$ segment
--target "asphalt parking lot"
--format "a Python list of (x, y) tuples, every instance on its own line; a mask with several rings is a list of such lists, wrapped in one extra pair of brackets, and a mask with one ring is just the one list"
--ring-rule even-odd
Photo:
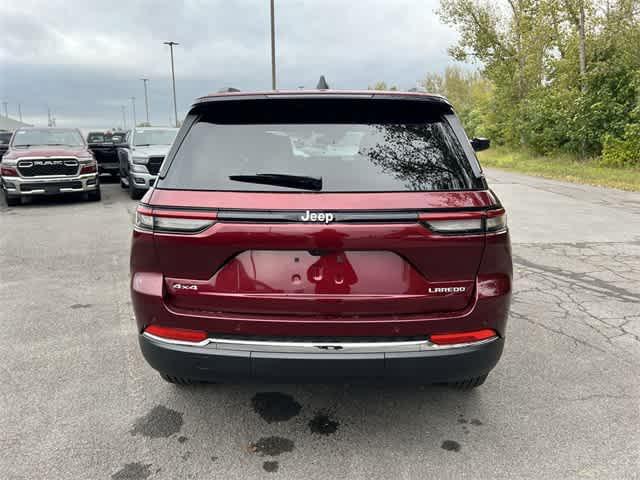
[(48, 199), (11, 209), (0, 203), (0, 355), (0, 477), (8, 479), (192, 479), (301, 478), (309, 479), (554, 478), (640, 478), (640, 194), (567, 184), (490, 170), (488, 178), (508, 209), (515, 265), (515, 294), (505, 353), (484, 386), (468, 394), (439, 387), (326, 385), (213, 385), (179, 388), (165, 383), (144, 363), (138, 348), (127, 285), (131, 216), (136, 206), (115, 182), (103, 186), (103, 202), (91, 203), (73, 199)]

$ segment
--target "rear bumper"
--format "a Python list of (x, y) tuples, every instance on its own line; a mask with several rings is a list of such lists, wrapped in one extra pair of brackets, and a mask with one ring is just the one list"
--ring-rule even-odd
[(91, 173), (74, 176), (45, 177), (2, 177), (3, 186), (9, 195), (42, 195), (93, 191), (99, 187), (98, 173)]
[(199, 346), (178, 344), (165, 341), (142, 334), (139, 338), (140, 347), (146, 360), (154, 369), (169, 375), (203, 381), (250, 380), (309, 382), (319, 381), (323, 382), (353, 380), (382, 380), (390, 382), (437, 383), (463, 380), (487, 374), (496, 364), (502, 354), (504, 339), (497, 337), (490, 340), (453, 348), (443, 347), (412, 351), (369, 351), (365, 353), (339, 353), (319, 349), (319, 353), (302, 353), (295, 351), (266, 351), (255, 345), (246, 345), (246, 349), (237, 345), (226, 347), (220, 344), (211, 344)]

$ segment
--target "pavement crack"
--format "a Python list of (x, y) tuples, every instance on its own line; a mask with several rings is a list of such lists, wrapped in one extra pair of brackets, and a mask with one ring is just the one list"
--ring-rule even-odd
[(539, 271), (572, 285), (579, 284), (581, 289), (604, 295), (610, 298), (615, 298), (623, 302), (640, 302), (640, 295), (623, 288), (595, 278), (591, 278), (581, 273), (572, 272), (559, 268), (546, 265), (537, 264), (526, 259), (520, 256), (514, 255), (513, 258), (514, 263), (523, 267)]

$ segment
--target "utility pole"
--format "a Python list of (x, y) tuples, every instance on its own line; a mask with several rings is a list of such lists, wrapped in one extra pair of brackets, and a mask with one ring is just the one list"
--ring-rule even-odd
[(175, 76), (174, 65), (173, 47), (180, 44), (172, 41), (162, 42), (170, 47), (171, 72), (172, 74), (173, 100), (174, 112), (175, 122), (175, 126), (178, 127), (177, 105), (176, 98)]
[(149, 79), (147, 78), (140, 78), (143, 82), (144, 86), (145, 104), (146, 116), (146, 122), (149, 127), (150, 124), (149, 110), (148, 95), (147, 86)]
[(18, 111), (19, 121), (22, 122), (23, 118), (22, 119), (21, 105), (19, 102), (17, 106), (18, 107)]
[(126, 121), (126, 108), (123, 104), (121, 107), (122, 116), (123, 130), (126, 130), (127, 126)]
[(132, 104), (133, 125), (133, 128), (135, 128), (137, 124), (136, 117), (135, 100), (135, 96), (131, 96), (133, 97), (130, 97)]
[(276, 91), (276, 74), (275, 51), (275, 23), (274, 4), (274, 0), (270, 0), (270, 11), (271, 33), (271, 63), (272, 89)]
[(4, 116), (7, 117), (8, 117), (8, 103), (7, 101), (3, 101), (2, 104), (4, 108)]
[(47, 104), (47, 110), (48, 120), (48, 124), (47, 122), (48, 127), (53, 127), (54, 125), (54, 123), (52, 113), (50, 108)]

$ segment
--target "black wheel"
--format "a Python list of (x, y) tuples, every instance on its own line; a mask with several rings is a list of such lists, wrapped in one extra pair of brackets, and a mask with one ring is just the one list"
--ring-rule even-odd
[(473, 389), (483, 384), (487, 378), (488, 374), (486, 374), (481, 376), (469, 379), (459, 381), (455, 382), (450, 382), (448, 385), (456, 389), (464, 391)]
[(128, 184), (129, 195), (133, 200), (137, 200), (141, 199), (144, 194), (144, 190), (143, 190), (136, 188), (132, 178), (130, 176), (129, 179), (129, 186)]
[(183, 386), (191, 385), (199, 383), (197, 381), (186, 378), (173, 376), (162, 373), (160, 373), (161, 378), (167, 382), (173, 384)]
[(8, 206), (17, 206), (21, 204), (22, 202), (21, 196), (17, 196), (9, 195), (5, 190), (4, 194), (5, 200)]
[(100, 201), (101, 199), (101, 190), (99, 186), (96, 190), (88, 192), (87, 196), (89, 201)]

